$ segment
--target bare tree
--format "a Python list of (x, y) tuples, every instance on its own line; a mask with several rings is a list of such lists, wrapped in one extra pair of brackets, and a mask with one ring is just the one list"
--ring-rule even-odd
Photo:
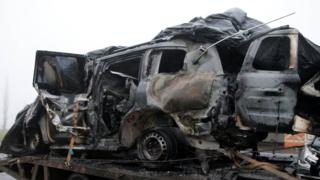
[(8, 79), (6, 79), (5, 84), (3, 96), (3, 120), (2, 129), (6, 129), (7, 122), (8, 116), (8, 108), (9, 104), (8, 99), (9, 101), (8, 92)]

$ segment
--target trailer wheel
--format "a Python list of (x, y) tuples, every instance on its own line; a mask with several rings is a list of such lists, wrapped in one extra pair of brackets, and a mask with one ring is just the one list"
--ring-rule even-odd
[(89, 178), (84, 175), (79, 174), (75, 173), (74, 173), (70, 175), (67, 180), (89, 180)]
[(44, 144), (40, 133), (38, 132), (32, 132), (34, 133), (30, 133), (30, 134), (27, 138), (27, 140), (29, 152), (30, 155), (37, 154), (47, 153), (48, 151), (48, 147)]
[(171, 159), (175, 159), (177, 155), (177, 140), (174, 135), (172, 131), (169, 130), (171, 129), (151, 129), (153, 130), (149, 130), (142, 134), (142, 136), (138, 139), (137, 146), (138, 157), (143, 160), (158, 161)]
[(35, 152), (39, 149), (40, 145), (41, 142), (39, 133), (33, 133), (29, 138), (29, 147), (32, 152)]

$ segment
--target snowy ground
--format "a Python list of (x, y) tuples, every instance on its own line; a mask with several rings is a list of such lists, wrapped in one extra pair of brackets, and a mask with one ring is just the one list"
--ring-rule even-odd
[(16, 179), (10, 176), (5, 173), (0, 173), (0, 179), (3, 180), (14, 180)]
[[(10, 176), (5, 173), (0, 173), (0, 180), (13, 180), (16, 179)], [(0, 159), (3, 158), (7, 157), (6, 156), (5, 154), (0, 153)]]

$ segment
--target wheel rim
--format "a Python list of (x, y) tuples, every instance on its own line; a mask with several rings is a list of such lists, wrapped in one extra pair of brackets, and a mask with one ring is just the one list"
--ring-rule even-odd
[(29, 147), (30, 147), (31, 150), (36, 150), (39, 145), (40, 141), (40, 139), (39, 134), (34, 134), (31, 138)]
[(149, 160), (161, 160), (166, 159), (167, 155), (167, 151), (168, 145), (164, 137), (159, 134), (160, 133), (152, 132), (145, 136), (142, 142), (142, 148), (144, 157)]

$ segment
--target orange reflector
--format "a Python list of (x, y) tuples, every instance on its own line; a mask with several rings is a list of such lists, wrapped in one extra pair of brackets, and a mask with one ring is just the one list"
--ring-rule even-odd
[(305, 133), (299, 133), (297, 134), (292, 134), (294, 135), (289, 134), (285, 134), (284, 139), (284, 148), (295, 147), (304, 146), (305, 142)]

